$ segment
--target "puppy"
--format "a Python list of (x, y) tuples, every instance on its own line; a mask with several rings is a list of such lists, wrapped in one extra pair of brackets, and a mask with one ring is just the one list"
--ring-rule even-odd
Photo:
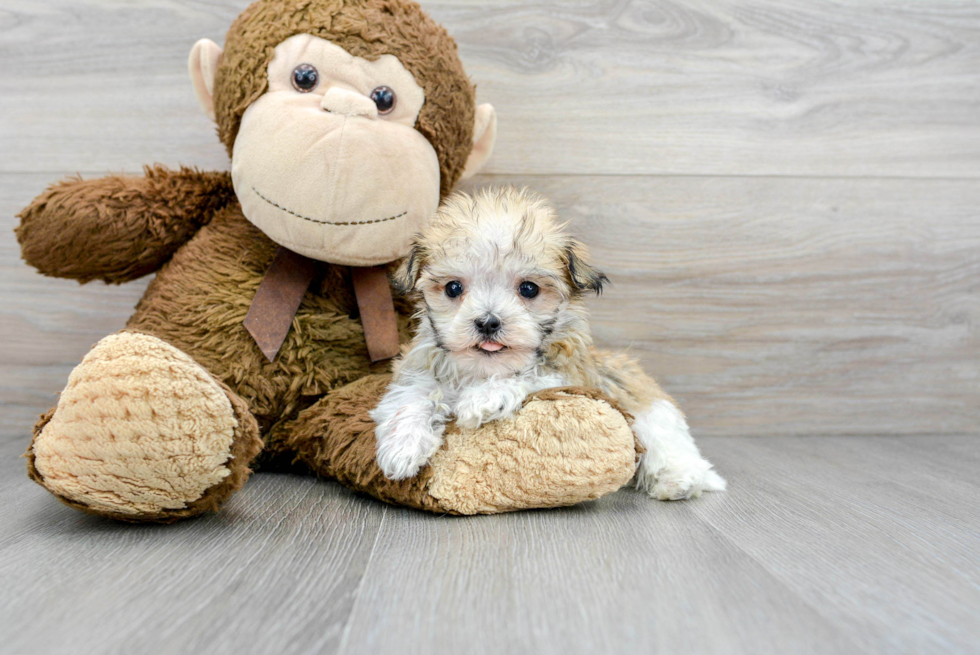
[(487, 189), (472, 197), (458, 192), (447, 200), (417, 239), (410, 255), (395, 274), (395, 282), (414, 295), (419, 305), (417, 335), (394, 365), (394, 378), (383, 400), (370, 414), (376, 423), (377, 461), (387, 477), (396, 480), (414, 476), (440, 447), (445, 424), (452, 415), (462, 427), (475, 428), (484, 423), (512, 416), (530, 393), (550, 387), (583, 386), (599, 388), (634, 416), (633, 430), (646, 449), (638, 468), (635, 484), (656, 499), (683, 499), (726, 488), (726, 483), (699, 453), (684, 417), (674, 401), (627, 355), (594, 349), (584, 299), (588, 293), (600, 293), (607, 278), (591, 264), (584, 245), (564, 234), (554, 209), (541, 198), (523, 189)]

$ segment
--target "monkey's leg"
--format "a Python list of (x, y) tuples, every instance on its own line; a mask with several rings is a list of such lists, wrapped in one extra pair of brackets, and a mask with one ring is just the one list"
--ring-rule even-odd
[(122, 332), (102, 339), (74, 370), (56, 408), (44, 415), (35, 427), (34, 438), (27, 452), (29, 476), (70, 506), (94, 514), (130, 521), (170, 522), (215, 509), (248, 479), (250, 462), (262, 448), (257, 425), (245, 402), (180, 350), (155, 337), (137, 332)]
[(333, 477), (345, 485), (385, 501), (441, 513), (472, 514), (569, 505), (603, 496), (630, 482), (635, 471), (637, 450), (634, 437), (625, 416), (597, 391), (580, 388), (550, 389), (533, 394), (515, 416), (469, 430), (450, 424), (445, 431), (445, 443), (416, 477), (395, 482), (386, 478), (376, 463), (375, 425), (368, 414), (383, 397), (390, 376), (373, 375), (333, 391), (283, 427), (285, 440), (299, 459), (321, 475)]

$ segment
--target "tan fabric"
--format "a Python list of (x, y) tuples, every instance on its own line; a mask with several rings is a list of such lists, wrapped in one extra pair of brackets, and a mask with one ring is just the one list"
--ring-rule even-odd
[(222, 51), (221, 47), (209, 39), (204, 38), (196, 42), (192, 49), (188, 59), (188, 67), (193, 87), (201, 109), (210, 119), (215, 120), (215, 112), (213, 98), (213, 92), (214, 80)]
[(218, 383), (188, 356), (155, 337), (134, 333), (122, 333), (103, 338), (73, 372), (53, 415), (32, 443), (33, 466), (53, 493), (102, 512), (130, 515), (182, 508), (232, 473), (227, 465), (238, 421), (230, 401)]
[[(440, 191), (440, 165), (435, 149), (414, 126), (425, 101), (424, 90), (394, 56), (384, 55), (373, 62), (353, 56), (339, 46), (309, 34), (299, 34), (278, 45), (268, 69), (268, 91), (252, 103), (244, 113), (235, 142), (231, 170), (235, 188), (245, 216), (278, 244), (311, 258), (343, 265), (372, 266), (394, 261), (408, 253), (411, 239), (438, 206)], [(307, 93), (298, 93), (291, 84), (293, 68), (305, 62), (319, 70), (319, 84)], [(378, 86), (389, 86), (397, 97), (392, 113), (380, 117), (369, 94)], [(374, 115), (360, 115), (360, 102)]]
[(631, 480), (642, 448), (635, 440), (628, 416), (598, 390), (581, 388), (552, 389), (533, 394), (514, 418), (463, 431), (453, 424), (447, 428), (445, 444), (416, 478), (394, 481), (386, 478), (376, 463), (375, 426), (368, 413), (383, 395), (391, 376), (372, 375), (332, 392), (283, 427), (289, 449), (312, 470), (384, 501), (439, 513), (463, 514), (494, 513), (532, 508), (570, 505), (612, 493)]
[(462, 514), (491, 513), (531, 508), (569, 505), (597, 498), (615, 491), (630, 481), (635, 472), (636, 456), (634, 435), (623, 414), (608, 403), (583, 390), (545, 392), (529, 399), (516, 417), (484, 425), (477, 430), (447, 429), (445, 446), (432, 458), (428, 493), (444, 508)]
[(424, 91), (425, 103), (414, 126), (435, 149), (439, 161), (441, 196), (448, 195), (459, 179), (473, 145), (475, 103), (473, 86), (467, 77), (458, 56), (456, 43), (443, 28), (426, 15), (418, 4), (410, 0), (257, 0), (237, 18), (228, 31), (214, 85), (214, 104), (219, 136), (232, 155), (242, 115), (268, 88), (267, 69), (275, 47), (293, 35), (310, 34), (334, 43), (352, 55), (372, 61), (391, 54), (408, 70)]
[(472, 177), (479, 172), (493, 153), (497, 130), (497, 119), (495, 111), (492, 105), (486, 103), (476, 106), (473, 141), (473, 148), (468, 157), (463, 171), (460, 177), (461, 181)]
[(319, 475), (330, 477), (355, 490), (367, 493), (383, 501), (440, 513), (447, 512), (425, 490), (432, 471), (427, 466), (414, 478), (395, 481), (386, 478), (376, 462), (375, 425), (368, 413), (381, 399), (390, 380), (390, 375), (368, 375), (352, 383), (331, 392), (300, 414), (295, 420), (280, 426), (282, 436), (272, 434), (273, 441), (284, 439), (286, 448), (301, 462)]
[[(367, 352), (349, 267), (323, 264), (301, 304), (275, 362), (270, 363), (242, 324), (257, 290), (279, 247), (248, 222), (236, 205), (220, 212), (157, 273), (126, 327), (159, 337), (187, 354), (246, 401), (266, 438), (266, 456), (281, 445), (266, 436), (274, 424), (290, 419), (331, 390), (372, 373), (383, 373), (390, 367), (387, 362), (372, 364)], [(400, 337), (407, 342), (412, 307), (405, 299), (395, 298)]]

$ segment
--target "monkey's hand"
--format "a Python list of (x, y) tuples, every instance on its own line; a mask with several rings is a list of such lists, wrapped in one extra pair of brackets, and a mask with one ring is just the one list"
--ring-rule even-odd
[(21, 224), (15, 231), (25, 260), (45, 275), (75, 279), (84, 283), (97, 278), (109, 283), (120, 283), (135, 279), (157, 270), (219, 210), (235, 199), (229, 174), (221, 172), (201, 172), (188, 168), (172, 171), (158, 165), (144, 168), (145, 175), (141, 177), (110, 176), (93, 180), (67, 179), (51, 186), (19, 214)]

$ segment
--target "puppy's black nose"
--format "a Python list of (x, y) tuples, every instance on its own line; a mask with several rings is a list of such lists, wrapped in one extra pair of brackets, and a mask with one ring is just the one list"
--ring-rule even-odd
[(477, 319), (474, 322), (481, 334), (487, 337), (491, 337), (500, 329), (501, 325), (500, 321), (495, 315), (489, 315), (485, 317)]

